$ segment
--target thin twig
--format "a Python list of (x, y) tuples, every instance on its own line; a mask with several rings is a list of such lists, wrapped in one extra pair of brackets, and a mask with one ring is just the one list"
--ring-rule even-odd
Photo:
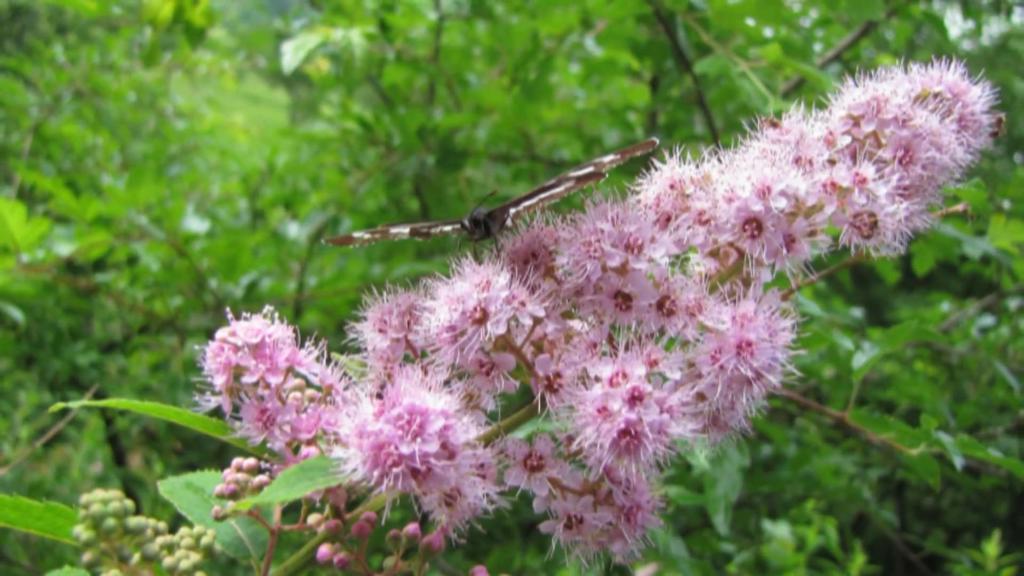
[(678, 66), (690, 77), (693, 84), (700, 110), (710, 133), (716, 146), (722, 145), (716, 124), (697, 75), (690, 59), (687, 55), (676, 33), (675, 26), (657, 0), (648, 0), (649, 5), (664, 34), (670, 45), (673, 56)]
[(784, 388), (779, 391), (778, 395), (784, 397), (802, 407), (825, 417), (844, 428), (862, 437), (870, 443), (874, 445), (890, 449), (899, 453), (911, 455), (916, 454), (918, 450), (905, 446), (887, 438), (878, 435), (853, 421), (846, 412), (842, 412), (823, 405), (794, 391)]
[[(43, 446), (58, 434), (67, 426), (77, 413), (80, 408), (77, 407), (72, 409), (46, 432), (38, 438), (26, 449), (9, 463), (0, 469), (0, 477), (4, 476), (23, 462), (37, 450)], [(90, 400), (98, 388), (98, 384), (92, 386), (80, 400), (84, 401)]]
[(298, 324), (304, 309), (306, 299), (304, 297), (310, 263), (317, 250), (320, 246), (320, 242), (328, 226), (329, 220), (325, 218), (311, 231), (303, 257), (299, 264), (296, 276), (296, 285), (292, 302), (292, 321)]
[(282, 506), (278, 505), (274, 509), (274, 518), (273, 525), (270, 531), (269, 537), (264, 559), (261, 570), (261, 576), (269, 576), (273, 561), (273, 557), (278, 541), (280, 533), (278, 528), (281, 522), (282, 510)]
[[(832, 48), (816, 60), (815, 66), (820, 69), (825, 67), (842, 57), (842, 55), (873, 31), (880, 22), (889, 19), (895, 12), (898, 7), (894, 6), (887, 11), (881, 20), (869, 20), (863, 23), (844, 37)], [(806, 82), (803, 76), (799, 75), (793, 77), (786, 81), (780, 91), (780, 95), (784, 98), (790, 95)]]
[(938, 326), (938, 332), (947, 332), (953, 329), (965, 320), (977, 314), (982, 311), (995, 305), (1008, 295), (1020, 293), (1024, 290), (1024, 285), (1018, 285), (1005, 290), (998, 290), (989, 294), (963, 309), (950, 316)]
[(441, 0), (434, 0), (434, 8), (436, 15), (436, 24), (434, 30), (434, 34), (432, 50), (430, 60), (432, 66), (434, 70), (429, 79), (427, 94), (427, 99), (428, 107), (434, 106), (436, 95), (436, 81), (439, 73), (442, 43), (445, 21), (445, 15), (442, 10)]
[(753, 71), (748, 61), (738, 56), (729, 49), (716, 41), (712, 35), (708, 32), (693, 18), (688, 14), (682, 13), (682, 20), (697, 33), (703, 41), (715, 51), (723, 55), (734, 63), (744, 74), (748, 79), (768, 101), (770, 103), (774, 102), (776, 98), (773, 92), (769, 90)]

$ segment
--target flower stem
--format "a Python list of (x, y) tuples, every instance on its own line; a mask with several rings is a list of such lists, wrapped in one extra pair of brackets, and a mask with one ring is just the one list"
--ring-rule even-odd
[(531, 399), (528, 403), (512, 414), (492, 426), (487, 430), (477, 437), (477, 441), (485, 445), (489, 445), (504, 435), (516, 429), (536, 416), (539, 412), (539, 403), (535, 400)]

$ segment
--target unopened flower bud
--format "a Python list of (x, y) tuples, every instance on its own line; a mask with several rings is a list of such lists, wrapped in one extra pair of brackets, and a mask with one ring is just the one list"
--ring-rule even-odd
[(257, 458), (253, 457), (249, 457), (244, 460), (242, 467), (244, 471), (250, 474), (254, 474), (260, 472), (260, 462)]
[(484, 565), (477, 565), (472, 567), (469, 572), (469, 576), (489, 576), (489, 573), (487, 569)]
[(329, 519), (323, 523), (318, 532), (327, 533), (336, 533), (340, 531), (343, 525), (341, 521), (337, 519)]
[(212, 510), (211, 513), (212, 518), (216, 521), (222, 521), (227, 518), (228, 515), (226, 510), (222, 507), (218, 505), (215, 505)]
[(373, 525), (362, 520), (358, 520), (351, 528), (351, 536), (359, 540), (367, 539), (373, 531)]
[(322, 543), (318, 548), (316, 554), (316, 561), (320, 564), (325, 564), (332, 561), (336, 551), (334, 544), (328, 543)]
[(271, 477), (265, 474), (260, 474), (253, 479), (251, 485), (254, 490), (258, 491), (263, 489), (271, 483)]
[(411, 522), (402, 529), (402, 535), (406, 540), (407, 542), (415, 544), (419, 542), (422, 537), (421, 527), (418, 522)]
[(387, 532), (386, 538), (386, 544), (392, 549), (397, 549), (401, 545), (402, 541), (402, 533), (397, 529), (392, 529)]
[(307, 516), (306, 521), (307, 525), (314, 528), (318, 528), (323, 523), (325, 519), (323, 514), (317, 513), (312, 513)]
[(420, 550), (422, 554), (429, 556), (437, 555), (444, 551), (445, 547), (445, 539), (443, 534), (439, 531), (435, 531), (423, 537), (420, 544)]
[(342, 570), (346, 569), (349, 565), (351, 561), (350, 555), (346, 552), (339, 552), (333, 557), (332, 561), (335, 568)]
[(367, 511), (362, 513), (360, 517), (360, 521), (366, 522), (372, 525), (376, 524), (378, 517), (377, 513), (372, 511)]

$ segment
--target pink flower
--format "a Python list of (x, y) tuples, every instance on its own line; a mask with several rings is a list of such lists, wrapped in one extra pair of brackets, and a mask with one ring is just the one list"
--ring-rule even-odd
[(640, 482), (629, 482), (614, 489), (610, 511), (612, 518), (608, 547), (615, 558), (623, 562), (635, 559), (649, 542), (647, 535), (648, 531), (663, 525), (658, 515), (662, 511), (663, 505), (652, 493), (648, 484)]
[(394, 291), (375, 295), (364, 307), (361, 313), (362, 319), (352, 325), (353, 337), (376, 363), (390, 364), (399, 362), (406, 354), (417, 357), (422, 346), (418, 339), (422, 301), (422, 296), (415, 292), (404, 292)]
[(509, 486), (526, 489), (539, 496), (545, 496), (550, 492), (549, 478), (563, 478), (567, 470), (567, 464), (555, 455), (555, 447), (549, 435), (542, 434), (535, 437), (531, 443), (509, 437), (505, 442), (504, 450), (509, 464), (504, 476), (505, 483)]
[(296, 329), (280, 320), (272, 308), (267, 308), (259, 315), (246, 314), (239, 320), (229, 314), (229, 325), (218, 330), (213, 340), (205, 347), (201, 365), (212, 390), (199, 395), (199, 405), (206, 407), (220, 406), (233, 422), (240, 435), (255, 444), (266, 442), (269, 447), (290, 458), (304, 445), (326, 436), (325, 427), (333, 418), (334, 412), (324, 413), (324, 407), (336, 408), (346, 403), (347, 391), (350, 385), (348, 378), (335, 363), (328, 361), (324, 345), (313, 341), (300, 348)]
[(547, 510), (551, 517), (540, 524), (539, 529), (543, 533), (552, 535), (556, 542), (579, 557), (586, 559), (601, 551), (602, 537), (614, 518), (608, 507), (597, 503), (592, 495), (579, 496), (569, 493), (545, 502)]
[(380, 493), (396, 491), (416, 494), (426, 510), (444, 525), (456, 528), (497, 504), (495, 474), (487, 469), (487, 463), (494, 461), (475, 441), (483, 431), (477, 414), (464, 410), (462, 401), (444, 387), (446, 375), (421, 366), (409, 365), (398, 370), (393, 381), (379, 395), (367, 393), (350, 411), (339, 431), (341, 441), (333, 453), (348, 476), (371, 485)]
[(507, 335), (515, 336), (517, 328), (528, 329), (535, 320), (543, 319), (545, 312), (544, 303), (505, 267), (494, 261), (478, 263), (468, 259), (456, 264), (454, 275), (449, 279), (432, 281), (427, 292), (423, 313), (424, 329), (423, 337), (437, 361), (454, 362), (469, 358), (478, 351), (487, 349), (499, 337)]

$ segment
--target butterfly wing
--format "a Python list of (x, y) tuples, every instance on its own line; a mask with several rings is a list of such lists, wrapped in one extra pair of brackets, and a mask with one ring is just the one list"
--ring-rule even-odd
[(575, 167), (544, 183), (527, 193), (495, 208), (489, 212), (489, 218), (502, 227), (511, 220), (531, 210), (564, 197), (573, 192), (588, 185), (598, 183), (607, 176), (607, 172), (633, 158), (647, 154), (657, 148), (660, 141), (656, 138), (651, 138), (607, 154)]
[(355, 246), (371, 244), (383, 240), (424, 239), (461, 232), (460, 220), (447, 220), (445, 221), (412, 223), (388, 225), (324, 239), (324, 243), (339, 246)]

